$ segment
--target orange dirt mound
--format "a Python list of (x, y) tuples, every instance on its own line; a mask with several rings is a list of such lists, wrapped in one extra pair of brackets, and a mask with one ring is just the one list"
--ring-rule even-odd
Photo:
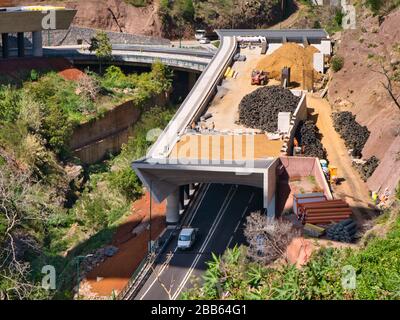
[[(286, 43), (272, 53), (261, 59), (257, 65), (257, 69), (266, 71), (269, 73), (269, 77), (277, 80), (281, 80), (281, 72), (284, 67), (291, 67), (291, 82), (296, 82), (299, 84), (303, 84), (303, 71), (313, 70), (313, 54), (320, 51), (313, 46), (309, 46), (305, 48), (295, 43)], [(318, 73), (314, 71), (314, 79), (318, 78)]]
[(74, 68), (69, 68), (59, 72), (59, 75), (65, 79), (65, 80), (76, 81), (80, 79), (85, 73), (78, 69)]

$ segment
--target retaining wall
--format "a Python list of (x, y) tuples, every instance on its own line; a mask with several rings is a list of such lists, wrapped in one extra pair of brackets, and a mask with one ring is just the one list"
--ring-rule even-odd
[(163, 94), (151, 98), (141, 105), (137, 105), (132, 101), (128, 101), (115, 107), (111, 110), (106, 112), (102, 117), (96, 120), (79, 125), (75, 130), (71, 139), (69, 145), (74, 154), (85, 164), (92, 164), (104, 159), (107, 154), (111, 153), (115, 153), (119, 151), (122, 145), (128, 141), (130, 127), (138, 121), (142, 112), (156, 105), (161, 106), (165, 105), (167, 101), (167, 97)]

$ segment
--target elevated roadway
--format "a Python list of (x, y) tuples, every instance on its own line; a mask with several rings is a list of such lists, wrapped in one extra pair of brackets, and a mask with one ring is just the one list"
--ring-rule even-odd
[(222, 255), (226, 248), (245, 243), (245, 238), (243, 234), (243, 225), (247, 216), (252, 212), (262, 209), (262, 203), (261, 198), (262, 190), (257, 188), (243, 186), (212, 184), (205, 187), (206, 191), (201, 197), (189, 222), (191, 226), (198, 229), (197, 239), (194, 245), (190, 250), (184, 251), (177, 250), (177, 238), (173, 240), (157, 262), (152, 273), (136, 296), (129, 298), (140, 300), (171, 300), (179, 299), (181, 293), (191, 286), (191, 281), (194, 277), (200, 280), (206, 269), (206, 262), (211, 260), (213, 254)]
[[(156, 61), (159, 61), (173, 68), (189, 71), (201, 72), (204, 71), (214, 55), (213, 53), (208, 51), (195, 49), (188, 49), (159, 46), (148, 46), (130, 45), (119, 44), (113, 45), (112, 56), (112, 63), (128, 65), (150, 65)], [(70, 46), (48, 47), (44, 47), (44, 56), (49, 57), (62, 56), (71, 60), (75, 63), (98, 63), (98, 59), (94, 52), (90, 52), (87, 46), (80, 46)]]

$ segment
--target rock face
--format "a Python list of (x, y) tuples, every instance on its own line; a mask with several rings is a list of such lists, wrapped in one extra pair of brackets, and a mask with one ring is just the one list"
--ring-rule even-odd
[(161, 22), (157, 14), (158, 8), (158, 1), (154, 1), (149, 5), (145, 7), (135, 7), (126, 3), (124, 0), (73, 0), (62, 1), (44, 0), (35, 0), (31, 1), (23, 0), (9, 0), (1, 2), (0, 0), (0, 6), (4, 3), (5, 6), (10, 6), (42, 4), (50, 4), (63, 6), (74, 9), (78, 11), (72, 24), (81, 26), (120, 32), (120, 27), (123, 32), (144, 35), (161, 36)]
[[(400, 42), (400, 35), (398, 25), (400, 18), (400, 10), (398, 9), (385, 18), (380, 26), (377, 17), (370, 17), (360, 21), (360, 29), (344, 31), (338, 47), (338, 54), (344, 57), (344, 66), (340, 71), (334, 74), (329, 86), (329, 100), (337, 111), (351, 111), (361, 125), (365, 125), (371, 133), (362, 151), (363, 158), (367, 159), (375, 155), (380, 161), (379, 165), (367, 182), (369, 189), (374, 190), (380, 188), (381, 192), (387, 188), (393, 192), (398, 182), (400, 175), (400, 112), (381, 83), (385, 81), (384, 76), (373, 70), (380, 70), (380, 65), (376, 61), (376, 56), (385, 56), (387, 63), (394, 62), (400, 59), (399, 53), (393, 47)], [(349, 101), (348, 105), (342, 105), (334, 101)], [(396, 88), (396, 92), (400, 92), (400, 88)], [(365, 39), (360, 42), (360, 38)]]

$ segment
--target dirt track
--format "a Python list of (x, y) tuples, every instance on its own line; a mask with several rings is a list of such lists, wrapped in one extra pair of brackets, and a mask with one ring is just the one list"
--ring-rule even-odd
[(336, 198), (344, 198), (353, 208), (356, 220), (371, 218), (373, 214), (369, 207), (370, 202), (370, 198), (367, 185), (362, 181), (357, 172), (353, 169), (349, 155), (343, 141), (333, 127), (331, 116), (331, 107), (328, 101), (310, 94), (307, 97), (308, 108), (312, 111), (311, 115), (316, 119), (316, 123), (322, 135), (321, 140), (327, 151), (327, 157), (330, 163), (338, 168), (338, 173), (339, 177), (344, 179), (340, 185), (334, 187), (333, 193)]

